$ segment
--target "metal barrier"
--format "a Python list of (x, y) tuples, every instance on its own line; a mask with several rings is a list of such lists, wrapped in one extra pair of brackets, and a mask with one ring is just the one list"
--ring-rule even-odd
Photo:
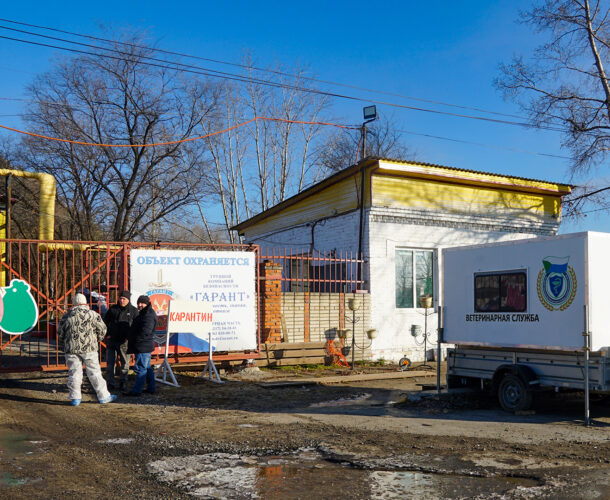
[[(14, 279), (24, 280), (31, 286), (30, 290), (36, 301), (39, 313), (38, 322), (32, 331), (22, 335), (8, 335), (0, 330), (0, 372), (12, 372), (58, 370), (66, 370), (63, 352), (58, 345), (56, 337), (57, 320), (70, 308), (73, 294), (80, 292), (85, 294), (91, 308), (103, 314), (110, 304), (115, 304), (122, 289), (129, 288), (129, 251), (135, 248), (214, 251), (247, 251), (258, 252), (258, 247), (249, 245), (218, 245), (171, 243), (53, 241), (5, 239), (0, 241), (0, 286), (6, 286)], [(175, 350), (168, 361), (172, 363), (206, 361), (208, 357), (190, 353), (182, 353)], [(214, 354), (215, 360), (232, 359), (245, 359), (258, 357), (258, 350), (253, 352), (227, 353)], [(103, 365), (105, 345), (101, 344), (100, 355)], [(155, 362), (164, 356), (154, 353)]]
[[(353, 293), (363, 289), (363, 281), (359, 280), (362, 262), (349, 253), (343, 254), (336, 252), (327, 255), (320, 252), (302, 253), (290, 250), (278, 250), (261, 254), (258, 246), (254, 245), (123, 242), (50, 241), (34, 240), (0, 239), (0, 286), (7, 286), (12, 279), (21, 279), (29, 283), (39, 311), (38, 322), (33, 330), (23, 335), (8, 335), (0, 330), (0, 372), (47, 371), (67, 369), (63, 353), (57, 342), (56, 329), (58, 320), (70, 308), (73, 295), (80, 292), (85, 294), (91, 308), (103, 314), (111, 304), (115, 304), (122, 289), (129, 288), (129, 252), (133, 249), (160, 249), (218, 251), (253, 251), (257, 261), (256, 271), (258, 345), (260, 345), (262, 295), (259, 291), (261, 262), (272, 261), (281, 267), (281, 292), (313, 292), (333, 294)], [(171, 346), (168, 363), (205, 362), (209, 357), (200, 353), (181, 352), (178, 347)], [(248, 352), (213, 353), (217, 361), (259, 358), (259, 350)], [(164, 356), (161, 349), (153, 352), (153, 363), (158, 363)], [(105, 365), (105, 347), (102, 342), (100, 350), (101, 365)]]
[(259, 261), (273, 261), (282, 267), (281, 276), (281, 292), (310, 292), (333, 293), (353, 293), (364, 288), (364, 281), (359, 277), (363, 275), (358, 269), (364, 264), (351, 252), (345, 252), (333, 251), (328, 253), (315, 251), (305, 253), (291, 249), (260, 249), (259, 254)]

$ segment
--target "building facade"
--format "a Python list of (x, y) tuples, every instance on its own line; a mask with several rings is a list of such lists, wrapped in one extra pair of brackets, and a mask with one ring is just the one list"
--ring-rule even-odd
[[(405, 355), (414, 360), (422, 360), (436, 344), (437, 318), (436, 309), (441, 303), (443, 282), (440, 249), (444, 247), (494, 242), (556, 234), (560, 223), (562, 197), (570, 192), (571, 186), (551, 182), (500, 175), (429, 164), (378, 158), (367, 158), (260, 214), (234, 227), (246, 243), (257, 244), (264, 249), (287, 248), (305, 254), (314, 250), (332, 255), (337, 252), (352, 252), (363, 257), (365, 264), (362, 278), (370, 296), (370, 324), (378, 333), (371, 346), (372, 358), (396, 361)], [(427, 303), (420, 300), (424, 296), (431, 298)]]

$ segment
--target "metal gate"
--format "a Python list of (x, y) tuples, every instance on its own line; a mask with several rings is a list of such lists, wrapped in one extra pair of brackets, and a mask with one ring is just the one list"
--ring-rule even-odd
[[(135, 248), (214, 251), (252, 251), (257, 255), (258, 247), (250, 245), (217, 245), (173, 243), (96, 242), (70, 241), (51, 241), (6, 239), (0, 241), (0, 286), (8, 286), (12, 279), (24, 280), (31, 286), (30, 290), (38, 306), (38, 320), (34, 329), (24, 335), (10, 335), (0, 331), (0, 372), (67, 370), (62, 349), (58, 345), (56, 335), (57, 320), (70, 308), (73, 295), (79, 292), (85, 294), (91, 308), (103, 314), (108, 306), (117, 303), (119, 291), (129, 288), (129, 251)], [(183, 353), (175, 350), (170, 352), (169, 363), (206, 361), (208, 357), (195, 353)], [(213, 353), (216, 360), (257, 358), (259, 350), (234, 353)], [(104, 344), (101, 343), (100, 358), (104, 367)], [(154, 363), (163, 358), (163, 354), (153, 353)], [(256, 278), (258, 284), (258, 265)]]

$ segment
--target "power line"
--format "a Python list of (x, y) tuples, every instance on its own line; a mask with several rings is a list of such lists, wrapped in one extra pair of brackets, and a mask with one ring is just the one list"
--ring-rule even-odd
[(601, 208), (600, 208), (581, 212), (568, 214), (565, 215), (564, 218), (576, 217), (587, 214), (596, 212), (610, 210), (610, 206), (606, 206)]
[[(436, 135), (397, 129), (396, 132), (401, 133), (441, 140), (459, 143), (474, 145), (493, 149), (510, 151), (520, 153), (547, 157), (568, 160), (570, 159), (570, 157), (548, 153), (538, 152), (499, 146), (491, 144), (471, 141)], [(78, 108), (64, 104), (47, 101), (34, 100), (21, 98), (16, 98), (0, 97), (0, 100), (21, 101), (25, 102), (59, 106), (74, 110), (78, 110)], [(13, 114), (1, 115), (0, 113), (0, 117), (23, 117), (23, 114)], [(356, 130), (360, 128), (356, 126), (352, 127), (343, 126), (343, 127)]]
[[(412, 100), (462, 109), (466, 109), (494, 115), (523, 119), (523, 117), (516, 115), (487, 110), (481, 108), (454, 104), (436, 100), (427, 99), (363, 87), (300, 75), (264, 68), (217, 59), (207, 58), (190, 54), (143, 46), (126, 42), (112, 40), (100, 37), (78, 33), (51, 27), (15, 21), (10, 19), (0, 18), (0, 21), (23, 26), (56, 32), (103, 42), (114, 45), (121, 45), (134, 48), (151, 50), (157, 52), (165, 54), (183, 57), (236, 67), (244, 69), (270, 73), (283, 76), (336, 86), (407, 99)], [(40, 36), (45, 36), (35, 33), (31, 33)], [(1, 27), (5, 29), (13, 29), (6, 27)], [(30, 33), (32, 32), (21, 31), (25, 33)]]
[(253, 122), (261, 120), (266, 121), (289, 123), (312, 125), (319, 125), (332, 126), (345, 129), (353, 129), (358, 128), (349, 126), (326, 122), (306, 121), (267, 117), (255, 117), (241, 123), (222, 130), (194, 137), (157, 143), (141, 144), (114, 144), (96, 143), (53, 137), (26, 131), (2, 125), (0, 125), (0, 128), (26, 135), (53, 141), (78, 145), (114, 148), (126, 148), (163, 146), (174, 145), (199, 140), (220, 134), (235, 129), (239, 128)]
[(568, 203), (571, 203), (577, 201), (581, 199), (587, 198), (599, 193), (602, 192), (606, 191), (610, 189), (610, 185), (602, 188), (589, 192), (574, 198), (567, 200)]
[[(404, 109), (429, 113), (477, 120), (508, 125), (518, 126), (526, 128), (537, 128), (552, 131), (562, 132), (561, 128), (542, 126), (535, 126), (528, 123), (511, 121), (437, 110), (377, 100), (368, 99), (357, 96), (353, 96), (304, 87), (297, 85), (291, 85), (260, 79), (255, 79), (238, 75), (204, 68), (200, 70), (190, 69), (195, 67), (175, 62), (162, 61), (166, 64), (153, 63), (143, 60), (140, 64), (178, 71), (245, 83), (257, 83), (261, 85), (294, 90), (324, 96), (382, 105)], [(50, 44), (0, 35), (0, 39), (3, 39), (76, 53), (119, 60), (124, 59), (117, 56), (92, 52)], [(94, 47), (103, 50), (111, 50), (101, 47)], [(68, 42), (77, 44), (79, 42)], [(121, 53), (116, 50), (112, 52)]]
[(396, 130), (396, 132), (419, 136), (427, 137), (442, 140), (454, 142), (474, 145), (496, 149), (500, 150), (504, 150), (527, 154), (570, 160), (570, 157), (552, 154), (550, 153), (544, 153), (505, 147), (494, 145), (470, 141), (434, 135), (403, 130)]

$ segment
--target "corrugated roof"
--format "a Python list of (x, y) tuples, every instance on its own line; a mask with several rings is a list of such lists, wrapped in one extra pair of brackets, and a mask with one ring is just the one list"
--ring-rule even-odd
[(526, 181), (537, 182), (541, 182), (553, 184), (561, 184), (573, 188), (574, 186), (566, 183), (530, 178), (522, 177), (506, 174), (501, 174), (476, 170), (448, 166), (417, 161), (403, 160), (384, 157), (368, 157), (367, 160), (370, 159), (381, 161), (400, 163), (404, 164), (405, 163), (422, 166), (447, 169), (455, 171), (468, 173), (481, 174), (498, 177), (508, 178)]
[(473, 174), (477, 174), (507, 179), (512, 179), (529, 182), (553, 184), (560, 184), (572, 188), (573, 186), (568, 184), (537, 179), (514, 176), (474, 170), (416, 161), (395, 159), (386, 157), (370, 156), (357, 163), (337, 172), (274, 206), (232, 227), (231, 229), (238, 231), (271, 215), (276, 213), (298, 201), (307, 197), (319, 190), (343, 178), (351, 175), (365, 165), (380, 161), (414, 165), (425, 167), (429, 167)]

